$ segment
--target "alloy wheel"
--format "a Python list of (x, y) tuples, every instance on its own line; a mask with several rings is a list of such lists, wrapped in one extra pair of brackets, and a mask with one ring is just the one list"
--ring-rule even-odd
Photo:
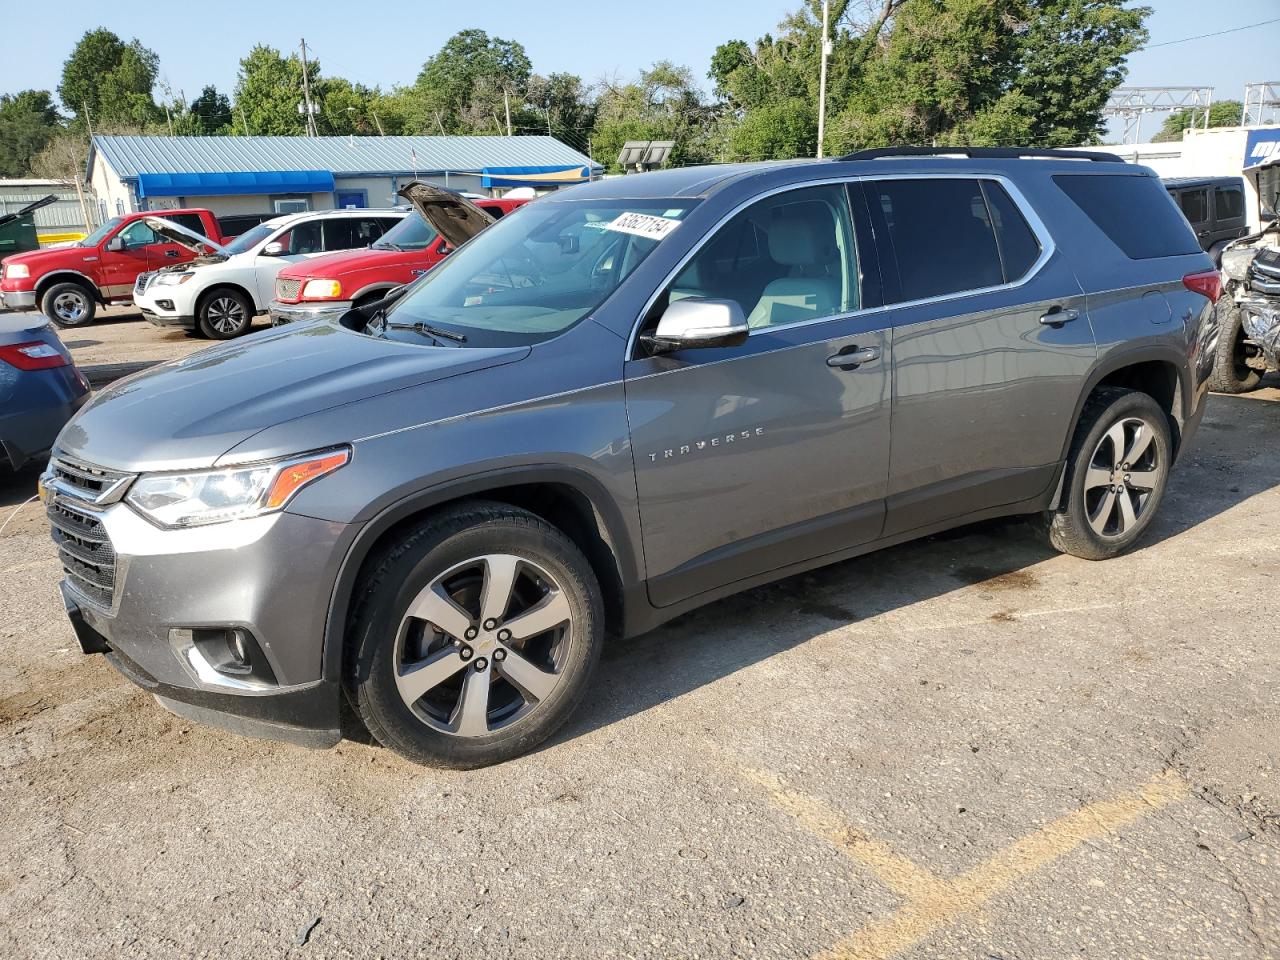
[(243, 305), (233, 297), (218, 297), (211, 301), (207, 307), (206, 314), (209, 325), (222, 334), (234, 333), (243, 326), (245, 319), (245, 311)]
[(84, 294), (71, 291), (67, 291), (57, 295), (53, 301), (53, 311), (58, 319), (66, 323), (75, 324), (83, 318), (88, 308), (88, 301)]
[(1091, 457), (1084, 481), (1084, 498), (1088, 524), (1101, 537), (1120, 537), (1132, 530), (1144, 516), (1162, 480), (1166, 465), (1161, 461), (1154, 427), (1142, 418), (1126, 417), (1115, 424), (1102, 436)]
[(401, 698), (419, 720), (438, 731), (466, 738), (482, 737), (518, 721), (550, 697), (560, 683), (575, 636), (569, 599), (555, 578), (536, 563), (508, 554), (490, 554), (460, 563), (435, 578), (410, 603), (399, 626), (394, 657), (395, 682)]

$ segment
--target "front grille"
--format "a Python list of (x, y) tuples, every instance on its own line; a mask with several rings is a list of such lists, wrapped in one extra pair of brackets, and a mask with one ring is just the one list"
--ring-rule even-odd
[(137, 278), (135, 282), (135, 293), (144, 293), (147, 287), (152, 278), (152, 273), (142, 273)]
[(286, 301), (297, 299), (302, 285), (302, 280), (276, 277), (276, 299)]
[(83, 500), (95, 503), (103, 503), (111, 492), (121, 486), (131, 475), (96, 467), (71, 460), (61, 456), (56, 456), (49, 461), (49, 472), (65, 486), (83, 493)]
[(51, 536), (56, 545), (65, 575), (73, 587), (85, 597), (107, 608), (112, 606), (115, 591), (116, 556), (105, 527), (97, 517), (88, 511), (69, 505), (64, 498), (51, 498), (46, 510), (51, 526)]
[(96, 467), (58, 454), (51, 458), (43, 481), (47, 490), (46, 513), (51, 525), (51, 533), (68, 583), (82, 596), (108, 609), (112, 607), (116, 588), (116, 555), (108, 534), (95, 509), (119, 502), (134, 475)]

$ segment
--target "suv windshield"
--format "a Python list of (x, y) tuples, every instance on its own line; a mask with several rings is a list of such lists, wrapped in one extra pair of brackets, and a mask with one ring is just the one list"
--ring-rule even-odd
[(406, 251), (416, 251), (424, 249), (436, 240), (438, 233), (422, 219), (421, 215), (413, 214), (399, 221), (394, 227), (386, 232), (379, 240), (372, 244), (372, 249), (386, 249)]
[(245, 253), (263, 241), (278, 229), (278, 225), (265, 223), (254, 227), (250, 230), (231, 241), (226, 247), (229, 252), (234, 254)]
[(78, 245), (84, 247), (91, 247), (96, 246), (113, 230), (121, 224), (123, 218), (119, 217), (115, 217), (108, 220), (78, 243)]
[(416, 283), (389, 311), (386, 335), (408, 340), (414, 338), (412, 331), (393, 329), (397, 325), (422, 324), (465, 336), (470, 346), (528, 345), (555, 336), (577, 323), (598, 307), (695, 206), (695, 200), (601, 200), (589, 201), (544, 201), (525, 208), (519, 217), (504, 218), (473, 239)]

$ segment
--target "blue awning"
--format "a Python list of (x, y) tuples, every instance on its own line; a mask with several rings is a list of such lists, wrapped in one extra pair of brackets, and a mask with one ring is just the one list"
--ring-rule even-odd
[(486, 167), (482, 169), (482, 187), (557, 186), (590, 181), (591, 173), (590, 167), (584, 165), (576, 166), (538, 166)]
[(302, 171), (213, 173), (144, 173), (138, 175), (138, 198), (168, 196), (218, 196), (331, 192), (336, 188), (332, 171), (322, 170)]

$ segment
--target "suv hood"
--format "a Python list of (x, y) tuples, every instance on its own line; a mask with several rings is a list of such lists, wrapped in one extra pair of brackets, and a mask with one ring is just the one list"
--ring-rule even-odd
[[(295, 324), (243, 338), (153, 368), (120, 381), (100, 393), (62, 431), (55, 448), (67, 456), (104, 467), (131, 472), (210, 467), (228, 451), (264, 429), (329, 409), (402, 389), (524, 359), (531, 352), (529, 347), (483, 349), (428, 346), (382, 339), (353, 332), (332, 322)], [(280, 450), (281, 455), (302, 451)]]
[(425, 221), (429, 224), (454, 248), (460, 246), (496, 222), (494, 218), (461, 195), (415, 179), (398, 191), (398, 195), (408, 201)]
[(143, 221), (152, 231), (170, 241), (178, 244), (198, 255), (203, 255), (211, 251), (220, 257), (229, 257), (235, 255), (232, 251), (208, 238), (180, 225), (168, 218), (146, 217)]

